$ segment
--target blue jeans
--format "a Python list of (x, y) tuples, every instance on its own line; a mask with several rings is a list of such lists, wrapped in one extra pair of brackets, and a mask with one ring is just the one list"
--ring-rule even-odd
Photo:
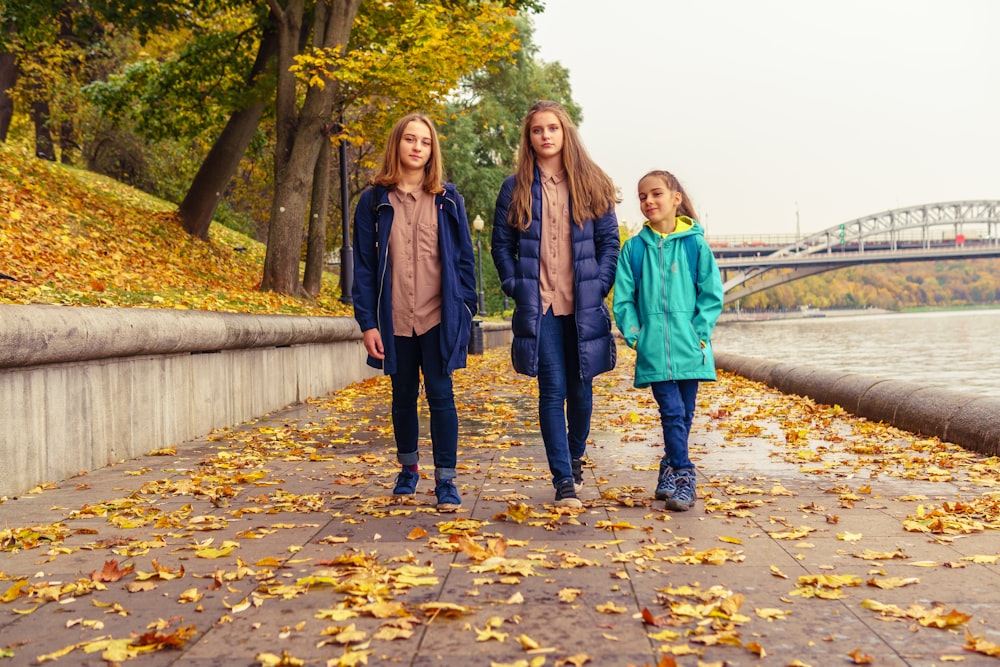
[(693, 469), (694, 465), (690, 460), (688, 452), (688, 441), (693, 418), (699, 383), (699, 380), (680, 380), (655, 382), (651, 384), (652, 392), (659, 408), (664, 440), (664, 455), (660, 461), (676, 470)]
[(419, 427), (417, 405), (420, 386), (420, 371), (422, 370), (430, 416), (430, 431), (436, 479), (454, 479), (457, 458), (458, 423), (453, 391), (452, 377), (442, 372), (443, 362), (440, 350), (440, 324), (421, 335), (409, 337), (394, 336), (398, 372), (391, 375), (392, 391), (392, 419), (399, 463), (404, 466), (417, 464), (419, 456), (418, 449)]
[(542, 317), (538, 340), (538, 373), (540, 429), (554, 486), (567, 479), (572, 479), (571, 458), (581, 458), (585, 453), (587, 439), (589, 435), (592, 410), (592, 381), (581, 377), (575, 316), (554, 316), (550, 308)]

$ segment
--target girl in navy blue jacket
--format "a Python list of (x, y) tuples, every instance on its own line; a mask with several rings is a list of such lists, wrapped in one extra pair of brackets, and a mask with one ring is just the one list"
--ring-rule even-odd
[(362, 331), (369, 364), (390, 375), (392, 387), (392, 419), (400, 471), (395, 481), (394, 495), (414, 495), (419, 480), (417, 403), (422, 372), (429, 410), (437, 508), (442, 511), (456, 511), (462, 502), (455, 486), (458, 426), (451, 374), (455, 369), (465, 367), (472, 320), (477, 308), (473, 247), (463, 199), (452, 184), (444, 183), (437, 130), (427, 116), (411, 114), (399, 119), (390, 133), (372, 187), (361, 193), (354, 217), (355, 272), (352, 290), (355, 317)]
[(612, 180), (591, 159), (582, 144), (576, 128), (562, 106), (552, 101), (539, 101), (529, 111), (524, 122), (516, 173), (505, 180), (497, 198), (492, 238), (492, 254), (504, 292), (514, 299), (512, 361), (516, 372), (538, 377), (540, 428), (553, 481), (556, 504), (571, 507), (583, 506), (576, 493), (583, 481), (582, 468), (592, 413), (592, 378), (615, 367), (616, 357), (610, 313), (604, 300), (613, 286), (620, 241), (614, 206), (618, 199)]

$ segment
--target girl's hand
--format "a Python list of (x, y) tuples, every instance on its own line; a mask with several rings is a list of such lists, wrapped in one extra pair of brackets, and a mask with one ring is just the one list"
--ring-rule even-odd
[(374, 358), (381, 360), (385, 358), (383, 343), (379, 330), (376, 328), (363, 331), (363, 343), (369, 355)]

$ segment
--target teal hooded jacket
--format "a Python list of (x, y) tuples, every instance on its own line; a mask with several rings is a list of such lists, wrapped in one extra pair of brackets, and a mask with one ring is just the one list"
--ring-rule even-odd
[[(690, 218), (682, 217), (678, 220), (691, 225), (690, 229), (675, 232), (664, 237), (645, 225), (638, 235), (626, 241), (619, 256), (614, 289), (613, 310), (617, 326), (629, 347), (637, 352), (634, 384), (638, 389), (660, 381), (695, 380), (716, 380), (716, 374), (711, 337), (723, 304), (723, 292), (720, 272), (700, 224)], [(637, 291), (632, 265), (632, 255), (640, 243), (645, 245)], [(692, 236), (698, 250), (694, 282), (689, 260), (695, 254), (686, 252), (683, 246), (685, 236)]]

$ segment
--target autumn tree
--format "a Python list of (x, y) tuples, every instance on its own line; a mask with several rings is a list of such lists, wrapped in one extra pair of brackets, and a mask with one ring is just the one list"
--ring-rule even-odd
[[(75, 21), (86, 15), (111, 39), (137, 37), (147, 48), (104, 67), (99, 77), (80, 77), (64, 90), (101, 110), (100, 121), (111, 133), (127, 128), (154, 142), (188, 142), (192, 153), (202, 145), (211, 146), (178, 207), (183, 226), (191, 234), (206, 239), (208, 227), (264, 117), (274, 114), (273, 194), (268, 227), (268, 248), (261, 288), (288, 293), (297, 293), (303, 229), (309, 207), (315, 219), (326, 218), (330, 142), (348, 142), (361, 159), (354, 177), (361, 183), (374, 153), (372, 138), (381, 138), (400, 110), (420, 109), (437, 116), (460, 77), (511, 50), (511, 19), (518, 8), (538, 9), (535, 0), (409, 0), (367, 3), (358, 16), (359, 0), (206, 0), (193, 4), (184, 0), (145, 0), (18, 3), (0, 0), (3, 17), (16, 16), (14, 38), (1, 41), (0, 46), (18, 45), (19, 53), (35, 54), (55, 41), (60, 10)], [(307, 270), (312, 269), (325, 250), (325, 219), (310, 236)], [(94, 51), (93, 40), (77, 40)], [(24, 82), (23, 68), (13, 70)]]
[[(161, 146), (171, 143), (186, 144), (192, 153), (198, 154), (197, 172), (178, 169), (179, 178), (187, 175), (182, 187), (171, 188), (169, 199), (180, 202), (179, 213), (184, 229), (193, 235), (207, 240), (209, 226), (249, 145), (257, 135), (262, 116), (274, 110), (274, 57), (277, 52), (277, 34), (267, 7), (251, 0), (215, 0), (198, 3), (199, 12), (190, 12), (184, 25), (160, 31), (147, 42), (144, 52), (117, 71), (84, 89), (84, 93), (101, 110), (102, 118), (117, 127), (129, 127), (148, 140)], [(200, 147), (210, 146), (206, 155)]]
[[(276, 109), (275, 186), (261, 289), (294, 295), (299, 289), (299, 268), (303, 233), (314, 171), (320, 152), (320, 142), (326, 140), (323, 131), (331, 116), (338, 86), (328, 70), (312, 70), (302, 104), (298, 104), (296, 82), (298, 68), (296, 64), (306, 11), (306, 1), (289, 0), (283, 5), (277, 0), (269, 0), (272, 18), (277, 26), (278, 39)], [(335, 60), (343, 55), (360, 0), (346, 0), (339, 2), (317, 2), (313, 8), (310, 57)]]
[(207, 240), (209, 227), (235, 173), (258, 129), (261, 118), (272, 102), (274, 89), (273, 60), (278, 51), (278, 33), (273, 22), (267, 19), (261, 27), (260, 39), (255, 59), (247, 75), (245, 94), (229, 117), (224, 128), (209, 150), (178, 209), (182, 225), (189, 234)]
[(29, 111), (35, 128), (36, 155), (55, 160), (55, 145), (59, 143), (63, 161), (68, 161), (69, 150), (81, 148), (80, 133), (76, 126), (82, 114), (80, 90), (87, 84), (103, 76), (116, 62), (122, 43), (133, 39), (141, 43), (154, 31), (175, 28), (183, 23), (190, 8), (185, 0), (36, 0), (32, 2), (0, 0), (0, 108), (0, 133), (4, 139), (17, 104)]
[[(284, 124), (295, 129), (293, 142), (307, 159), (295, 161), (295, 151), (290, 149), (288, 163), (281, 162), (283, 118), (294, 110), (278, 101), (278, 143), (275, 167), (276, 190), (270, 220), (262, 288), (288, 294), (299, 291), (299, 264), (309, 191), (324, 133), (336, 117), (339, 131), (332, 139), (357, 143), (383, 136), (399, 114), (418, 108), (436, 117), (462, 76), (478, 69), (510, 49), (515, 9), (507, 3), (492, 1), (439, 1), (402, 0), (397, 2), (370, 2), (357, 17), (348, 48), (313, 47), (299, 56), (292, 70), (308, 85), (297, 122)], [(308, 128), (301, 121), (310, 100), (328, 96), (332, 105)], [(321, 257), (319, 252), (307, 252), (307, 258)], [(283, 68), (279, 58), (279, 92)]]
[[(84, 75), (88, 60), (88, 48), (102, 39), (103, 28), (90, 9), (75, 2), (3, 3), (0, 7), (0, 14), (3, 18), (3, 29), (0, 33), (4, 52), (2, 85), (6, 111), (12, 117), (15, 104), (20, 104), (29, 111), (34, 128), (35, 155), (44, 159), (55, 160), (57, 156), (55, 135), (62, 150), (63, 161), (68, 162), (70, 148), (75, 144), (72, 131), (73, 93), (78, 91), (78, 78)], [(9, 116), (2, 122), (9, 128)]]

